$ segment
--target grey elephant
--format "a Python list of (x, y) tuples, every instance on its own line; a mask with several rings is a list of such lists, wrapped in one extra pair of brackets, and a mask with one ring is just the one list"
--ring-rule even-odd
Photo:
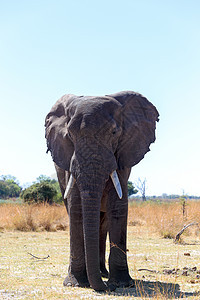
[[(149, 151), (149, 145), (155, 141), (155, 130), (159, 115), (155, 107), (141, 94), (130, 91), (126, 91), (100, 97), (65, 95), (57, 101), (47, 116), (45, 121), (47, 145), (54, 161), (61, 190), (69, 216), (70, 230), (70, 258), (68, 274), (63, 285), (87, 287), (91, 286), (95, 290), (101, 291), (106, 290), (113, 290), (117, 287), (125, 287), (132, 286), (134, 282), (129, 273), (126, 254), (128, 205), (127, 184), (131, 168), (142, 160), (145, 154)], [(108, 275), (105, 265), (105, 245), (107, 231), (109, 235), (110, 246), (109, 263), (109, 278), (107, 282), (102, 281), (102, 275)]]

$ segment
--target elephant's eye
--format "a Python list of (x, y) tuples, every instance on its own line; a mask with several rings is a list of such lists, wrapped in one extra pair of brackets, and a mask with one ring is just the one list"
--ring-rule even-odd
[(112, 134), (115, 135), (117, 131), (116, 129), (117, 128), (113, 129)]

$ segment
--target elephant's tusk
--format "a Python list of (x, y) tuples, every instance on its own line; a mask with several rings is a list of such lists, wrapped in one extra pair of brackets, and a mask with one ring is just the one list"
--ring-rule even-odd
[(72, 175), (71, 173), (66, 189), (64, 195), (64, 199), (68, 199), (67, 198), (69, 195), (71, 191), (71, 190), (73, 187), (75, 183), (75, 179)]
[(117, 193), (120, 199), (122, 198), (122, 191), (120, 182), (116, 171), (113, 171), (110, 175), (110, 176), (112, 180)]

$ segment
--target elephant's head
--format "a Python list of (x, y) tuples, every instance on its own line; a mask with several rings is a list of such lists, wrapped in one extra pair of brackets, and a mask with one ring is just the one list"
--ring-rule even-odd
[[(72, 175), (65, 194), (66, 197), (74, 181), (76, 181), (81, 195), (83, 211), (83, 225), (87, 272), (90, 283), (96, 290), (101, 284), (98, 262), (98, 246), (99, 216), (102, 193), (110, 174), (114, 177), (117, 174), (112, 172), (118, 169), (130, 168), (138, 163), (149, 150), (150, 144), (155, 141), (155, 133), (156, 121), (158, 121), (158, 113), (155, 107), (145, 98), (141, 95), (133, 92), (121, 92), (112, 95), (108, 95), (104, 97), (89, 97), (70, 95), (65, 95), (55, 104), (46, 118), (46, 134), (48, 150), (50, 150), (54, 162), (61, 168), (70, 172)], [(114, 184), (119, 186), (117, 190), (119, 198), (121, 197), (119, 184), (114, 179)]]

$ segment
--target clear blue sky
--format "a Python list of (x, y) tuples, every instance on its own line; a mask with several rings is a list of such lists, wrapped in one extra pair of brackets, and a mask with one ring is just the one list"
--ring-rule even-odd
[(187, 194), (200, 195), (200, 37), (200, 1), (172, 0), (167, 1), (153, 0), (104, 0), (98, 1), (90, 0), (38, 0), (30, 1), (0, 0), (0, 150), (0, 174), (10, 174), (16, 176), (21, 184), (34, 181), (40, 174), (50, 175), (54, 173), (54, 168), (50, 154), (46, 154), (46, 144), (44, 136), (44, 120), (47, 113), (58, 98), (67, 93), (91, 95), (102, 95), (123, 90), (133, 90), (142, 93), (156, 106), (160, 113), (160, 121), (157, 126), (157, 141), (151, 146), (151, 150), (133, 170), (129, 180), (134, 181), (139, 177), (147, 179), (147, 195), (158, 195), (165, 193)]

